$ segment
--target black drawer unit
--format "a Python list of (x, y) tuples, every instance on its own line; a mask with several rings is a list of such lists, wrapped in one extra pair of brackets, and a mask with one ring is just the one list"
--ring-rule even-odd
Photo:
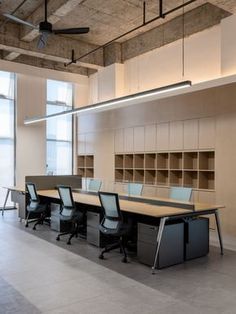
[(101, 219), (100, 213), (90, 212), (92, 211), (87, 211), (87, 242), (98, 247), (103, 247), (110, 243), (114, 242), (114, 238), (107, 236), (100, 232), (99, 227)]
[(204, 217), (200, 218), (198, 218), (190, 220), (185, 222), (185, 260), (188, 260), (204, 256), (208, 254), (209, 252), (209, 219)]
[[(164, 230), (161, 243), (157, 265), (158, 269), (170, 266), (184, 262), (184, 223), (182, 222), (176, 223), (166, 224)], [(157, 241), (158, 226), (149, 225), (141, 223), (138, 223), (138, 239), (137, 252), (138, 260), (142, 263), (149, 265), (153, 265)]]
[(60, 221), (60, 205), (58, 204), (52, 203), (50, 204), (51, 214), (51, 221), (50, 226), (52, 230), (59, 232), (66, 232), (71, 230), (71, 226), (72, 227), (70, 222), (66, 222)]

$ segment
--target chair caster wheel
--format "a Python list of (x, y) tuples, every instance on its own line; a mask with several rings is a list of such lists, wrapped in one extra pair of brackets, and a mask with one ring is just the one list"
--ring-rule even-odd
[(100, 254), (99, 257), (99, 259), (104, 260), (104, 258), (103, 254)]
[(67, 245), (71, 245), (71, 242), (69, 241), (68, 240)]
[(123, 263), (127, 263), (128, 262), (127, 258), (124, 257), (122, 260)]
[(56, 241), (60, 241), (60, 237), (58, 236), (56, 239)]
[(33, 230), (36, 230), (36, 227), (33, 227)]
[(27, 225), (26, 223), (25, 228), (28, 228), (28, 224)]

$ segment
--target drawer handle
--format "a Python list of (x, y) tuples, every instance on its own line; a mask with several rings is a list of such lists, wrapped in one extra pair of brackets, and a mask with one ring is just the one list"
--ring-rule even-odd
[(153, 230), (157, 230), (157, 228), (155, 227), (149, 227), (149, 229)]

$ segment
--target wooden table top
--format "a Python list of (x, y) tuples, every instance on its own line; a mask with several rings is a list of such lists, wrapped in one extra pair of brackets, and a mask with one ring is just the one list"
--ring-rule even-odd
[[(164, 206), (154, 205), (142, 202), (138, 202), (120, 199), (120, 207), (122, 211), (127, 212), (138, 214), (145, 215), (158, 218), (171, 216), (184, 215), (193, 212), (189, 209), (179, 208), (168, 206)], [(100, 206), (99, 196), (95, 195), (87, 194), (73, 192), (73, 197), (75, 202), (89, 205)], [(195, 207), (194, 211), (200, 214), (205, 211), (214, 211), (215, 209), (224, 208), (224, 206), (210, 204), (194, 203)], [(37, 192), (41, 196), (49, 197), (59, 199), (59, 195), (57, 190), (41, 190)], [(171, 198), (167, 201), (171, 202)]]
[(15, 186), (2, 186), (2, 188), (10, 190), (10, 191), (14, 191), (25, 192), (25, 187)]

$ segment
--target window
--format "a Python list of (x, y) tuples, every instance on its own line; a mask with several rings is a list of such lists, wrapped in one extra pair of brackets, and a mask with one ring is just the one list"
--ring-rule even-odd
[[(0, 71), (0, 187), (5, 186), (14, 186), (15, 160), (15, 127), (14, 116), (15, 108), (14, 93), (15, 77), (14, 73), (4, 72)], [(6, 190), (0, 188), (0, 206), (3, 205), (6, 193)], [(9, 206), (12, 203), (9, 201), (7, 205)]]
[[(59, 117), (52, 119), (47, 120), (47, 174), (59, 175), (63, 175), (72, 174), (72, 128), (72, 115), (67, 116)], [(71, 83), (49, 80), (47, 82), (47, 106), (46, 111), (47, 115), (60, 112), (62, 111), (71, 110), (73, 106), (73, 87)]]

